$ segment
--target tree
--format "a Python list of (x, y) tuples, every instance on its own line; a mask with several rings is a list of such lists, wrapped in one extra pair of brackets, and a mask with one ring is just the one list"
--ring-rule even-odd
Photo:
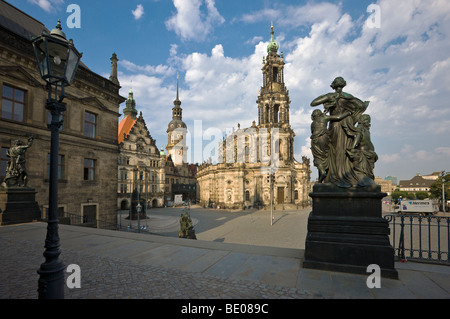
[(415, 199), (415, 195), (405, 191), (400, 191), (396, 190), (398, 191), (394, 191), (391, 196), (394, 201), (397, 202), (400, 197), (403, 199)]
[[(442, 200), (442, 177), (439, 177), (430, 187), (430, 191), (431, 197), (437, 199)], [(444, 176), (444, 180), (445, 200), (449, 200), (450, 186), (450, 173), (448, 173), (448, 174)]]
[(429, 193), (425, 191), (419, 191), (415, 192), (415, 195), (416, 199), (421, 200), (422, 200), (426, 199), (430, 197)]

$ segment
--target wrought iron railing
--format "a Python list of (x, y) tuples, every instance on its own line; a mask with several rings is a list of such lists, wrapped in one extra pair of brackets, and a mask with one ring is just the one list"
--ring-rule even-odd
[[(64, 224), (69, 225), (95, 228), (102, 229), (114, 230), (132, 232), (149, 233), (148, 228), (144, 223), (139, 229), (136, 224), (130, 227), (130, 224), (126, 223), (113, 223), (98, 219), (71, 213), (64, 212), (58, 216), (58, 220), (60, 224)], [(45, 218), (42, 219), (45, 220)]]
[(449, 254), (450, 248), (450, 217), (436, 216), (404, 215), (390, 214), (383, 217), (390, 222), (390, 226), (391, 232), (390, 236), (392, 245), (396, 255), (402, 260), (409, 259), (443, 263), (450, 263), (450, 258)]

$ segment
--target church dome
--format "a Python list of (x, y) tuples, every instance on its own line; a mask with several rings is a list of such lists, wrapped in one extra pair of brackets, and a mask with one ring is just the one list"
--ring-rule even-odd
[(169, 123), (167, 132), (171, 132), (175, 130), (176, 129), (182, 128), (186, 129), (187, 127), (187, 126), (182, 120), (178, 119), (174, 119)]
[(272, 52), (276, 54), (279, 48), (279, 44), (275, 42), (274, 37), (274, 28), (272, 24), (271, 29), (271, 40), (267, 48), (268, 55), (269, 54)]

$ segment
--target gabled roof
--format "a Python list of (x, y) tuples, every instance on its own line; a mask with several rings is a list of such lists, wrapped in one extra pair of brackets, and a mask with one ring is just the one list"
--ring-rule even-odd
[(137, 120), (136, 118), (134, 119), (129, 115), (125, 117), (124, 117), (119, 124), (118, 135), (118, 143), (121, 144), (124, 140), (124, 134), (128, 136), (131, 131)]
[(25, 13), (7, 2), (3, 0), (0, 0), (0, 17), (1, 15), (0, 24), (1, 26), (29, 40), (33, 37), (40, 35), (44, 29), (49, 32), (50, 32), (44, 25), (44, 24)]
[(401, 180), (399, 186), (402, 187), (406, 188), (409, 187), (430, 187), (435, 181), (436, 180), (432, 180), (426, 179), (419, 175), (418, 175), (409, 180)]
[[(4, 28), (17, 35), (31, 42), (32, 39), (36, 37), (41, 35), (43, 30), (45, 30), (50, 33), (50, 30), (41, 22), (7, 2), (3, 0), (0, 0), (0, 27)], [(88, 70), (90, 69), (80, 60), (80, 65)], [(56, 26), (56, 20), (55, 23)]]

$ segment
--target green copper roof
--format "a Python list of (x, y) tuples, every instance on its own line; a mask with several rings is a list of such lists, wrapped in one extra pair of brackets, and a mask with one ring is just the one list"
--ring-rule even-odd
[(276, 53), (278, 50), (279, 49), (279, 45), (275, 42), (274, 37), (274, 28), (272, 23), (271, 28), (271, 40), (267, 48), (267, 52), (269, 53), (272, 52)]

